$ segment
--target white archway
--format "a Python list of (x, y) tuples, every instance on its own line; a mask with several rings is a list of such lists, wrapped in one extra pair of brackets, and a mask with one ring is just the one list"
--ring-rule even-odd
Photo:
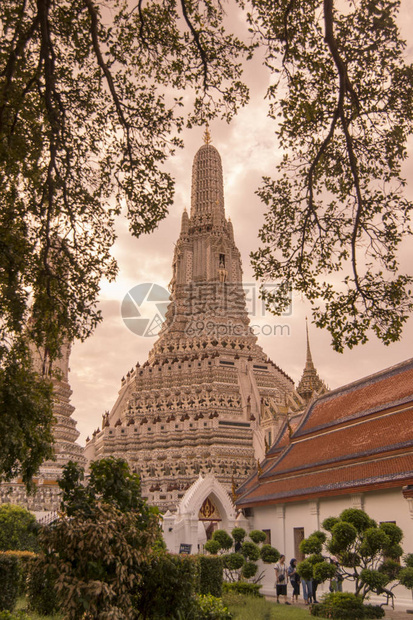
[(198, 553), (199, 545), (205, 541), (200, 539), (199, 522), (198, 516), (202, 505), (208, 497), (217, 508), (221, 517), (220, 528), (230, 531), (235, 527), (236, 517), (236, 509), (228, 493), (221, 483), (215, 478), (214, 474), (209, 474), (204, 477), (200, 476), (186, 492), (181, 501), (175, 514), (168, 513), (164, 515), (163, 525), (164, 537), (169, 551), (177, 553), (182, 543), (191, 545), (191, 553)]

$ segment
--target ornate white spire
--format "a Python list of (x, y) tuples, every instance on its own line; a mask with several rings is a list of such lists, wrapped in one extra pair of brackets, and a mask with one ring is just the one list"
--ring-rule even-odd
[(297, 388), (297, 391), (306, 403), (315, 395), (321, 394), (327, 391), (327, 387), (319, 377), (314, 365), (312, 358), (310, 346), (308, 326), (307, 316), (306, 319), (306, 343), (307, 347), (306, 352), (306, 364), (301, 378)]
[(224, 202), (223, 173), (221, 159), (219, 154), (216, 148), (210, 144), (210, 137), (208, 132), (209, 139), (198, 151), (195, 156), (193, 164), (192, 175), (191, 210), (191, 217), (208, 218), (212, 218), (215, 225), (221, 225), (225, 219)]

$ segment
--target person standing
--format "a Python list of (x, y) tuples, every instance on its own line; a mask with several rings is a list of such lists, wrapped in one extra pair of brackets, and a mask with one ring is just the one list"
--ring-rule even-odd
[(290, 562), (290, 564), (287, 570), (287, 573), (290, 579), (290, 582), (293, 589), (292, 597), (291, 598), (291, 602), (294, 603), (294, 596), (297, 603), (298, 601), (298, 597), (300, 593), (300, 577), (296, 570), (297, 561), (294, 557)]
[(312, 588), (312, 579), (304, 579), (304, 577), (301, 577), (301, 581), (303, 589), (303, 596), (305, 604), (306, 605), (308, 605), (312, 603), (312, 595), (313, 597)]
[(276, 582), (275, 581), (276, 589), (276, 597), (277, 603), (280, 603), (279, 597), (282, 596), (285, 598), (285, 604), (290, 605), (287, 599), (287, 572), (285, 562), (285, 555), (281, 555), (279, 561), (275, 566)]

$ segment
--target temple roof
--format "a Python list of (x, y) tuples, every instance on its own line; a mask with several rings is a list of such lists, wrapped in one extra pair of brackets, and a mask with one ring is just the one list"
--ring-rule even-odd
[(261, 465), (262, 474), (258, 477), (256, 472), (238, 491), (239, 499), (236, 503), (239, 507), (298, 500), (325, 495), (332, 495), (404, 485), (413, 483), (413, 432), (411, 423), (413, 411), (413, 358), (403, 363), (324, 395), (310, 405), (297, 428), (287, 443), (285, 428)]

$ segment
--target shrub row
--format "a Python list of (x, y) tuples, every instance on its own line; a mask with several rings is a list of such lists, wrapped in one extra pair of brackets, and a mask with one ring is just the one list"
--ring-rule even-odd
[(0, 553), (0, 611), (5, 610), (11, 611), (14, 609), (17, 599), (19, 591), (19, 580), (20, 576), (18, 560), (15, 556), (2, 553)]
[(264, 596), (260, 594), (261, 585), (256, 583), (252, 583), (239, 581), (240, 582), (223, 583), (223, 593), (230, 593), (235, 592), (239, 594), (254, 596), (259, 597)]
[(330, 618), (338, 620), (359, 620), (380, 618), (384, 617), (385, 613), (383, 609), (379, 606), (363, 604), (362, 599), (351, 593), (347, 593), (333, 592), (325, 596), (323, 602), (313, 605), (310, 615), (323, 618)]

